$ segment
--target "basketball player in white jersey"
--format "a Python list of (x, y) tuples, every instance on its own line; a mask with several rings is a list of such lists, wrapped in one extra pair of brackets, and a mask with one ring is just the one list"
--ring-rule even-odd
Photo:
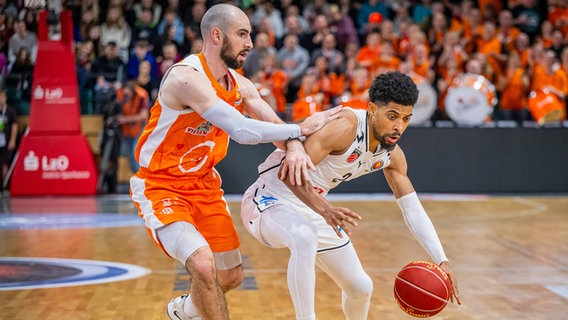
[[(336, 116), (341, 108), (317, 114), (300, 124), (285, 124), (261, 97), (252, 82), (234, 71), (242, 66), (252, 45), (250, 23), (245, 13), (237, 7), (229, 4), (219, 4), (211, 7), (202, 18), (201, 27), (203, 39), (202, 53), (189, 56), (170, 68), (162, 80), (157, 99), (150, 111), (150, 117), (140, 138), (136, 151), (136, 158), (141, 168), (130, 180), (132, 198), (153, 240), (166, 254), (182, 263), (191, 275), (191, 295), (186, 294), (172, 300), (167, 306), (168, 317), (178, 320), (193, 319), (225, 320), (229, 318), (224, 293), (242, 283), (242, 261), (239, 249), (239, 239), (221, 189), (221, 179), (215, 167), (226, 155), (230, 137), (240, 143), (253, 144), (267, 142), (273, 142), (289, 151), (288, 172), (293, 184), (313, 166), (300, 141), (288, 140), (312, 134)], [(244, 117), (242, 113), (248, 114), (251, 118)]]
[(319, 131), (307, 138), (303, 145), (316, 166), (316, 171), (311, 173), (311, 181), (295, 186), (279, 178), (278, 174), (286, 153), (280, 150), (274, 151), (259, 167), (259, 179), (245, 192), (241, 208), (241, 217), (246, 230), (263, 244), (275, 248), (287, 247), (291, 251), (287, 275), (289, 289), (298, 320), (316, 319), (314, 304), (315, 286), (315, 265), (321, 268), (341, 287), (344, 313), (348, 320), (361, 320), (367, 318), (373, 286), (372, 280), (363, 269), (349, 237), (350, 228), (357, 225), (358, 216), (347, 208), (334, 207), (323, 197), (332, 189), (342, 182), (354, 179), (362, 175), (382, 170), (401, 210), (408, 228), (430, 256), (449, 276), (452, 283), (452, 300), (460, 303), (456, 280), (435, 230), (418, 197), (407, 175), (407, 163), (403, 152), (397, 143), (409, 123), (418, 95), (417, 87), (410, 77), (399, 72), (390, 72), (376, 77), (369, 91), (370, 99), (368, 110), (342, 109), (339, 119), (331, 121)]

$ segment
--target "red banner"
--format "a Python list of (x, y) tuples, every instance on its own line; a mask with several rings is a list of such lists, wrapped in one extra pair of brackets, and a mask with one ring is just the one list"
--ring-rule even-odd
[(40, 12), (38, 39), (38, 49), (33, 81), (28, 134), (22, 138), (11, 179), (10, 195), (58, 195), (91, 194), (96, 193), (97, 168), (87, 141), (80, 131), (80, 109), (74, 58), (68, 28), (72, 28), (70, 11), (63, 11), (60, 16), (62, 31), (61, 40), (51, 40), (47, 38), (46, 12)]
[(14, 173), (11, 183), (11, 195), (44, 195), (67, 194), (94, 194), (96, 190), (97, 175), (95, 163), (85, 137), (81, 135), (69, 136), (28, 136), (22, 142), (19, 149), (18, 160), (14, 169)]

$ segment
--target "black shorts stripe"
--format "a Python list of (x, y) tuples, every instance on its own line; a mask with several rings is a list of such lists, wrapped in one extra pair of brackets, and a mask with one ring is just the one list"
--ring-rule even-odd
[(317, 250), (317, 253), (322, 253), (328, 251), (339, 249), (343, 247), (344, 247), (350, 243), (350, 238), (347, 242), (339, 246), (323, 249)]

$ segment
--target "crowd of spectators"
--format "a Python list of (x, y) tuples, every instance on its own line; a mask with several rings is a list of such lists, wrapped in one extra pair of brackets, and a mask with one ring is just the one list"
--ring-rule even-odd
[[(524, 121), (534, 117), (527, 110), (531, 91), (552, 93), (562, 104), (563, 114), (568, 90), (568, 0), (369, 0), (365, 1), (345, 0), (243, 0), (230, 2), (242, 7), (250, 18), (254, 45), (241, 72), (256, 83), (261, 94), (286, 121), (298, 121), (313, 112), (341, 103), (364, 109), (367, 102), (366, 91), (374, 77), (383, 72), (401, 70), (412, 75), (416, 81), (432, 87), (438, 94), (437, 105), (431, 120), (451, 120), (445, 111), (444, 97), (464, 74), (476, 74), (486, 79), (496, 102), (488, 119)], [(77, 73), (80, 90), (93, 92), (93, 98), (126, 80), (133, 79), (146, 90), (151, 100), (155, 99), (159, 83), (168, 67), (185, 56), (201, 50), (200, 20), (208, 7), (221, 1), (192, 0), (75, 0), (63, 2), (73, 15)], [(37, 10), (23, 7), (24, 1), (0, 0), (0, 67), (7, 80), (4, 85), (25, 89), (31, 79), (20, 74), (32, 72), (37, 48)]]

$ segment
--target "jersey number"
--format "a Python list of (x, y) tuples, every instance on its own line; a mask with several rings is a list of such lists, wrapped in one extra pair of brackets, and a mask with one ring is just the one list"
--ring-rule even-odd
[(341, 178), (335, 178), (331, 181), (335, 183), (339, 181), (345, 181), (352, 176), (352, 173), (347, 173)]

